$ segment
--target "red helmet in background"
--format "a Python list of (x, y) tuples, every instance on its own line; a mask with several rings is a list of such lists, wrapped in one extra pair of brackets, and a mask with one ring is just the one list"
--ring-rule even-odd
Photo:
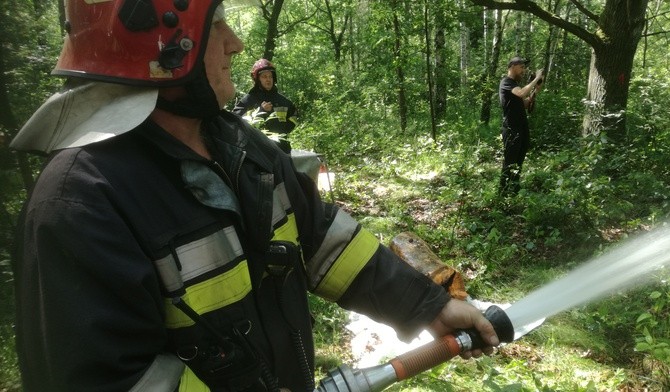
[(52, 75), (71, 76), (101, 81), (140, 86), (172, 86), (182, 84), (190, 79), (194, 69), (201, 67), (212, 19), (216, 13), (217, 17), (223, 18), (222, 0), (65, 0), (66, 16), (65, 29), (67, 33), (59, 59)]
[(272, 63), (268, 60), (263, 58), (256, 61), (252, 67), (250, 74), (252, 79), (254, 83), (258, 83), (258, 76), (261, 71), (269, 70), (272, 71), (275, 85), (277, 81), (276, 69)]

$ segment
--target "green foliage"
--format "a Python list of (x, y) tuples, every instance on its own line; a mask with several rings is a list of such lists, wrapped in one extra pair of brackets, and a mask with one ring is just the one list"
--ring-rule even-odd
[(647, 309), (644, 313), (640, 314), (636, 321), (636, 335), (635, 339), (636, 343), (635, 348), (637, 351), (650, 354), (653, 358), (664, 364), (663, 368), (670, 371), (670, 324), (668, 320), (670, 317), (670, 287), (667, 280), (662, 280), (656, 290), (650, 292), (647, 298), (649, 303)]
[[(7, 91), (11, 105), (11, 109), (19, 125), (22, 125), (43, 100), (51, 94), (60, 83), (58, 79), (47, 77), (54, 65), (59, 52), (61, 39), (56, 8), (56, 2), (44, 2), (42, 14), (37, 14), (32, 2), (19, 1), (15, 2), (1, 1), (4, 5), (0, 14), (0, 45), (2, 45), (4, 67), (8, 85)], [(16, 130), (9, 129), (7, 130), (12, 136)]]

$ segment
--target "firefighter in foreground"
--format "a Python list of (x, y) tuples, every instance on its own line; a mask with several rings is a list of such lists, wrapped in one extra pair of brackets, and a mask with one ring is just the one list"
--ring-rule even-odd
[(312, 180), (294, 171), (289, 157), (262, 134), (222, 108), (234, 95), (230, 66), (232, 55), (243, 51), (243, 44), (225, 22), (225, 3), (219, 1), (115, 0), (66, 2), (67, 37), (53, 74), (68, 77), (63, 90), (46, 101), (11, 143), (15, 149), (45, 153), (49, 158), (23, 210), (19, 227), (15, 271), (17, 307), (16, 336), (24, 392), (76, 391), (312, 391), (314, 359), (307, 291), (393, 326), (407, 340), (426, 328), (438, 336), (459, 328), (476, 328), (490, 346), (461, 354), (466, 358), (490, 352), (499, 341), (490, 323), (470, 304), (450, 297), (443, 289), (401, 261), (341, 209), (321, 201)]

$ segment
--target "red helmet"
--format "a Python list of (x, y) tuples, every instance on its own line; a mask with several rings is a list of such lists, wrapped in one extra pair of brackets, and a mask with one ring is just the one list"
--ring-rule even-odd
[(66, 0), (66, 34), (61, 54), (52, 75), (73, 76), (102, 81), (141, 86), (172, 86), (182, 84), (189, 79), (193, 70), (201, 66), (212, 18), (223, 0)]
[(263, 58), (256, 61), (252, 67), (251, 72), (251, 77), (255, 84), (258, 80), (258, 75), (261, 71), (268, 70), (272, 71), (275, 84), (276, 82), (276, 69), (272, 63), (268, 60)]

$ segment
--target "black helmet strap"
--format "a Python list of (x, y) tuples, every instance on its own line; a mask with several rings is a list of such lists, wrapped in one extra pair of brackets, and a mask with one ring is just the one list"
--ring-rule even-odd
[(182, 117), (208, 119), (218, 114), (221, 110), (216, 96), (207, 78), (203, 67), (198, 70), (194, 79), (184, 85), (187, 92), (187, 96), (173, 101), (169, 101), (159, 96), (157, 102), (157, 107)]

